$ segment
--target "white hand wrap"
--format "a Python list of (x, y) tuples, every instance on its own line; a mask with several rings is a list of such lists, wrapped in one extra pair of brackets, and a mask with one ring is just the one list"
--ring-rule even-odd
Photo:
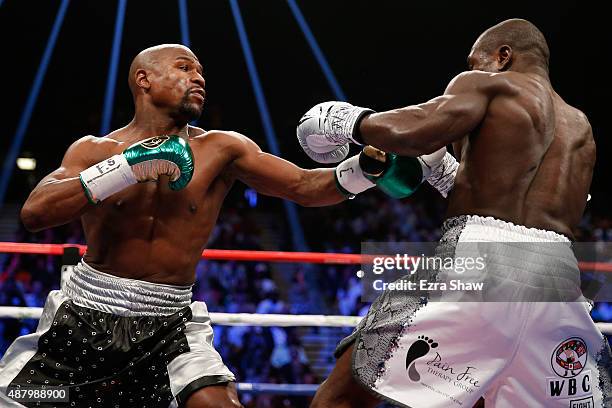
[(365, 177), (359, 163), (359, 155), (355, 155), (339, 164), (335, 170), (335, 175), (337, 183), (346, 191), (353, 195), (353, 196), (375, 186), (375, 184)]
[(439, 151), (429, 155), (419, 157), (419, 160), (427, 166), (430, 170), (429, 174), (424, 173), (424, 177), (427, 179), (428, 183), (438, 190), (443, 197), (447, 197), (449, 191), (452, 189), (459, 164), (455, 158), (444, 149), (445, 154), (443, 157), (436, 165), (436, 160), (427, 160), (432, 156), (437, 155)]
[(131, 168), (123, 154), (118, 154), (88, 168), (80, 173), (80, 179), (88, 197), (93, 203), (97, 203), (105, 199), (111, 195), (124, 189), (129, 186), (137, 183), (137, 180)]

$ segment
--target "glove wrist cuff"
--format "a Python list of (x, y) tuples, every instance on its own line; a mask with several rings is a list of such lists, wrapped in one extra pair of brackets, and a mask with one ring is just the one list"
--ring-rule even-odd
[(359, 163), (359, 154), (344, 161), (337, 166), (335, 170), (335, 177), (338, 188), (345, 196), (348, 191), (349, 198), (366, 190), (375, 186), (376, 185), (364, 175)]
[(129, 186), (137, 183), (137, 180), (127, 160), (123, 154), (117, 154), (86, 169), (80, 173), (80, 180), (89, 201), (96, 204), (113, 194), (122, 190)]
[(458, 161), (449, 153), (447, 152), (441, 161), (431, 172), (427, 177), (428, 183), (438, 190), (443, 197), (447, 197), (448, 193), (454, 185), (455, 178), (459, 165)]
[(355, 119), (352, 126), (352, 130), (350, 138), (354, 143), (360, 145), (364, 145), (365, 143), (361, 135), (360, 130), (360, 125), (362, 120), (367, 116), (375, 112), (371, 109), (365, 108), (355, 107), (359, 110)]
[(341, 134), (355, 144), (362, 145), (364, 144), (359, 131), (359, 124), (364, 117), (374, 112), (373, 110), (356, 106), (351, 106), (349, 107), (342, 107), (335, 112), (335, 122), (340, 125)]

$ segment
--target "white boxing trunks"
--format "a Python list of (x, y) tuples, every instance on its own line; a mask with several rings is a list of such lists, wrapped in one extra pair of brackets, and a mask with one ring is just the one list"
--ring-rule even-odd
[[(431, 301), (406, 292), (386, 290), (373, 304), (354, 332), (340, 343), (336, 351), (338, 357), (353, 343), (352, 368), (354, 378), (378, 397), (399, 406), (416, 408), (461, 407), (471, 408), (482, 395), (485, 399), (485, 407), (548, 407), (579, 408), (612, 407), (611, 384), (611, 358), (609, 345), (590, 317), (590, 305), (582, 296), (573, 301), (510, 301)], [(494, 243), (497, 252), (486, 261), (495, 271), (493, 282), (500, 279), (500, 274), (505, 274), (503, 289), (516, 288), (515, 294), (526, 296), (564, 292), (574, 286), (579, 294), (579, 270), (569, 239), (557, 233), (519, 226), (489, 217), (463, 216), (449, 219), (443, 225), (443, 236), (438, 247), (453, 253), (462, 242)], [(546, 242), (556, 243), (545, 253), (528, 244), (516, 246), (515, 242), (523, 243)]]
[[(82, 262), (77, 265), (62, 289), (49, 294), (36, 332), (16, 339), (8, 349), (0, 362), (0, 406), (55, 407), (135, 407), (164, 408), (182, 406), (191, 393), (203, 387), (235, 381), (235, 377), (223, 363), (213, 346), (213, 332), (206, 305), (202, 302), (191, 302), (191, 287), (167, 285), (122, 278), (100, 272)], [(69, 401), (62, 403), (11, 402), (6, 395), (7, 390), (33, 386), (67, 387)]]

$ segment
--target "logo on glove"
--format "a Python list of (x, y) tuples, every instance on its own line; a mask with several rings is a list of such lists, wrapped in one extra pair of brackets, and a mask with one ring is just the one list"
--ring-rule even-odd
[(348, 169), (340, 170), (339, 173), (339, 177), (342, 177), (343, 173), (350, 171), (351, 174), (355, 172), (354, 171), (353, 168), (346, 168)]
[(156, 136), (146, 140), (140, 143), (141, 146), (147, 149), (156, 149), (168, 140), (170, 139), (170, 137), (165, 135), (163, 136)]

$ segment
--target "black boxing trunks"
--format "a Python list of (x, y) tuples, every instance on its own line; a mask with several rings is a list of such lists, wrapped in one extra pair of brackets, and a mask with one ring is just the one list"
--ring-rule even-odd
[[(212, 345), (213, 333), (206, 305), (202, 302), (191, 302), (191, 287), (172, 286), (122, 278), (100, 272), (82, 262), (77, 265), (63, 288), (49, 294), (36, 332), (16, 339), (0, 361), (0, 406), (31, 407), (62, 407), (157, 408), (180, 407), (191, 393), (205, 386), (235, 381), (234, 377)], [(61, 387), (69, 394), (63, 403), (52, 397), (33, 401), (13, 402), (6, 393), (18, 389), (38, 389), (43, 387)]]

